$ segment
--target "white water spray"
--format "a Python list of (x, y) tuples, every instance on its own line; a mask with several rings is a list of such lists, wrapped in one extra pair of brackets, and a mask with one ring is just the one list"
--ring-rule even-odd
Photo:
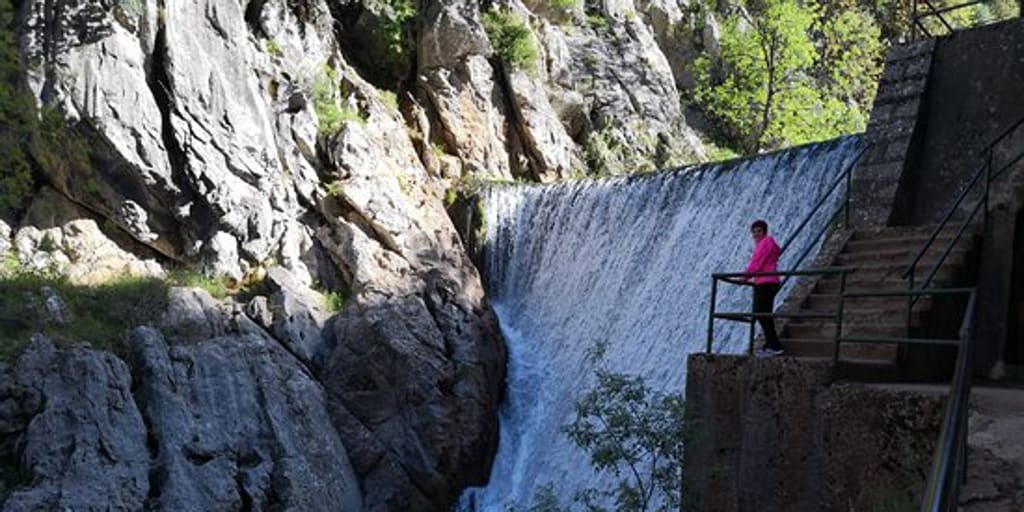
[[(581, 488), (611, 484), (610, 477), (593, 472), (587, 456), (567, 439), (560, 428), (572, 420), (574, 402), (593, 384), (593, 371), (586, 352), (598, 341), (609, 342), (606, 358), (611, 370), (643, 376), (654, 389), (680, 391), (684, 387), (686, 355), (704, 350), (711, 272), (743, 271), (753, 248), (748, 229), (753, 219), (764, 218), (781, 246), (829, 185), (856, 156), (862, 142), (855, 136), (735, 162), (632, 177), (541, 186), (502, 187), (489, 191), (485, 202), (487, 232), (485, 282), (509, 348), (508, 389), (500, 414), (500, 445), (487, 487), (466, 491), (460, 509), (502, 512), (512, 503), (527, 508), (539, 488), (549, 484), (565, 504)], [(779, 269), (788, 269), (839, 202), (842, 190), (838, 190), (782, 258)], [(719, 321), (716, 325), (716, 352), (738, 352), (746, 348), (746, 325)], [(719, 292), (719, 310), (743, 311), (749, 308), (749, 289), (724, 285)]]

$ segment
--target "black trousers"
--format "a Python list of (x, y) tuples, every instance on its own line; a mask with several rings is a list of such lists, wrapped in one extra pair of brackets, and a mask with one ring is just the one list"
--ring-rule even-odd
[[(776, 283), (765, 283), (755, 285), (754, 290), (754, 313), (772, 313), (774, 309), (774, 301), (775, 297), (779, 291), (780, 285)], [(765, 336), (765, 348), (778, 349), (782, 348), (777, 335), (775, 327), (774, 319), (770, 317), (758, 318), (758, 322), (761, 326)]]

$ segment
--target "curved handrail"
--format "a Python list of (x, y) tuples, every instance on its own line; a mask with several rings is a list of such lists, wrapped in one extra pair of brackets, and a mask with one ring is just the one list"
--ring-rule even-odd
[(974, 335), (976, 323), (976, 291), (971, 290), (960, 333), (961, 343), (958, 353), (950, 395), (944, 414), (938, 442), (935, 449), (932, 466), (920, 510), (924, 512), (943, 512), (957, 510), (960, 486), (966, 467), (966, 440), (973, 355), (974, 349)]

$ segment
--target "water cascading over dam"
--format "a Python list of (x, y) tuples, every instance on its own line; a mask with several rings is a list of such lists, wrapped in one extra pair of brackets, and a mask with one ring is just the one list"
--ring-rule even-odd
[[(854, 160), (863, 143), (857, 136), (791, 149), (741, 161), (631, 177), (540, 186), (513, 186), (490, 189), (486, 196), (485, 282), (493, 305), (500, 318), (509, 351), (507, 394), (500, 413), (500, 444), (487, 487), (466, 491), (460, 509), (503, 512), (508, 504), (529, 506), (537, 490), (548, 484), (566, 504), (578, 489), (610, 483), (609, 477), (593, 473), (587, 455), (570, 443), (560, 428), (572, 420), (574, 403), (593, 383), (593, 366), (586, 353), (598, 341), (608, 342), (606, 361), (611, 370), (643, 376), (654, 389), (680, 392), (684, 386), (686, 354), (704, 350), (711, 272), (742, 271), (753, 248), (748, 228), (753, 219), (764, 218), (781, 246), (841, 171)], [(788, 269), (841, 199), (839, 189), (783, 257), (779, 268)], [(716, 325), (716, 352), (739, 352), (746, 348), (746, 325), (719, 321)], [(726, 285), (719, 290), (719, 311), (749, 311), (749, 289)]]

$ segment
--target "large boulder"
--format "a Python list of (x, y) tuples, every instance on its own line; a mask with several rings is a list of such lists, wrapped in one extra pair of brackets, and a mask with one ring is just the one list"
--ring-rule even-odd
[[(31, 474), (31, 485), (15, 490), (3, 504), (4, 512), (38, 510), (90, 510), (98, 504), (117, 510), (142, 510), (149, 491), (149, 450), (146, 443), (146, 427), (131, 395), (132, 382), (127, 365), (114, 355), (85, 348), (58, 349), (50, 339), (37, 334), (19, 360), (13, 372), (13, 378), (0, 387), (4, 397), (0, 402), (5, 436), (17, 435), (22, 468)], [(25, 426), (21, 426), (28, 412), (37, 410)]]

